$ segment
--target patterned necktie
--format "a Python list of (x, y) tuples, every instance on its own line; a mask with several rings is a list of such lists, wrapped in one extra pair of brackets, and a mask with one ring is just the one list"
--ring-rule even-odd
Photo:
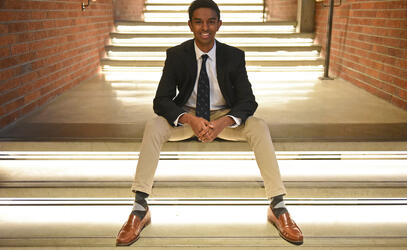
[(196, 107), (196, 116), (202, 117), (203, 118), (209, 121), (210, 117), (210, 107), (209, 86), (209, 80), (206, 69), (206, 60), (208, 59), (208, 55), (204, 54), (201, 56), (202, 60), (202, 64), (198, 82), (197, 98)]

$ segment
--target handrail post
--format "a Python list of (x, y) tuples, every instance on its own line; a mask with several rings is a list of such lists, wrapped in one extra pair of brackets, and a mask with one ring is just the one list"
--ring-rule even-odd
[(334, 7), (334, 0), (330, 0), (330, 6), (328, 19), (327, 30), (326, 52), (325, 58), (324, 75), (321, 79), (324, 80), (333, 80), (333, 78), (329, 77), (329, 73), (330, 57), (331, 42), (332, 36), (333, 15)]

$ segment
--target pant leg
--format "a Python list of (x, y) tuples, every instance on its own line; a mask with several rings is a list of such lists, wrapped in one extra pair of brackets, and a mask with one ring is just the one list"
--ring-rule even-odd
[(275, 151), (270, 134), (268, 126), (263, 120), (252, 116), (246, 120), (245, 124), (235, 128), (226, 128), (220, 133), (218, 137), (226, 140), (247, 141), (254, 152), (257, 164), (264, 182), (267, 197), (271, 198), (275, 196), (285, 194), (286, 190), (282, 181), (276, 156)]
[(156, 116), (146, 123), (138, 161), (132, 189), (133, 192), (140, 191), (151, 195), (153, 182), (159, 159), (162, 146), (165, 142), (183, 140), (190, 138), (194, 135), (192, 128), (188, 125), (176, 127), (171, 126), (163, 116)]

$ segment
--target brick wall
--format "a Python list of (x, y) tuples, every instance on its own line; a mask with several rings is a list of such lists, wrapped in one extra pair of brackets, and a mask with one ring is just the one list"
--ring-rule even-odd
[[(342, 0), (342, 6), (334, 8), (334, 19), (331, 55), (330, 74), (344, 79), (395, 105), (407, 110), (407, 0)], [(328, 11), (320, 2), (316, 7), (316, 41), (325, 47), (326, 39), (326, 26)]]
[(104, 54), (104, 44), (108, 41), (109, 33), (113, 27), (113, 8), (112, 0), (99, 0), (92, 2), (90, 7), (82, 13), (81, 8), (82, 0), (0, 0), (0, 128), (4, 127), (51, 100), (65, 91), (98, 72), (100, 59)]
[(115, 20), (117, 21), (121, 20), (132, 21), (140, 21), (144, 20), (143, 13), (145, 0), (114, 0), (114, 12)]
[(266, 4), (267, 20), (286, 21), (296, 21), (297, 19), (297, 10), (298, 0), (266, 0)]

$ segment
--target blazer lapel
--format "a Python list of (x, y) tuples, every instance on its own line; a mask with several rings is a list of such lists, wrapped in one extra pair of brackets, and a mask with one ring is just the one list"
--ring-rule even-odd
[(225, 84), (224, 80), (225, 72), (224, 74), (225, 65), (227, 64), (226, 60), (227, 60), (224, 55), (223, 44), (219, 42), (216, 39), (216, 67), (218, 83), (223, 95), (224, 95), (224, 91), (225, 87), (224, 84)]
[(196, 83), (194, 82), (197, 76), (197, 63), (195, 51), (194, 46), (194, 40), (192, 39), (187, 42), (185, 48), (186, 52), (187, 68), (184, 70), (188, 70), (186, 71), (189, 72), (190, 78), (193, 79), (193, 80), (192, 84)]

